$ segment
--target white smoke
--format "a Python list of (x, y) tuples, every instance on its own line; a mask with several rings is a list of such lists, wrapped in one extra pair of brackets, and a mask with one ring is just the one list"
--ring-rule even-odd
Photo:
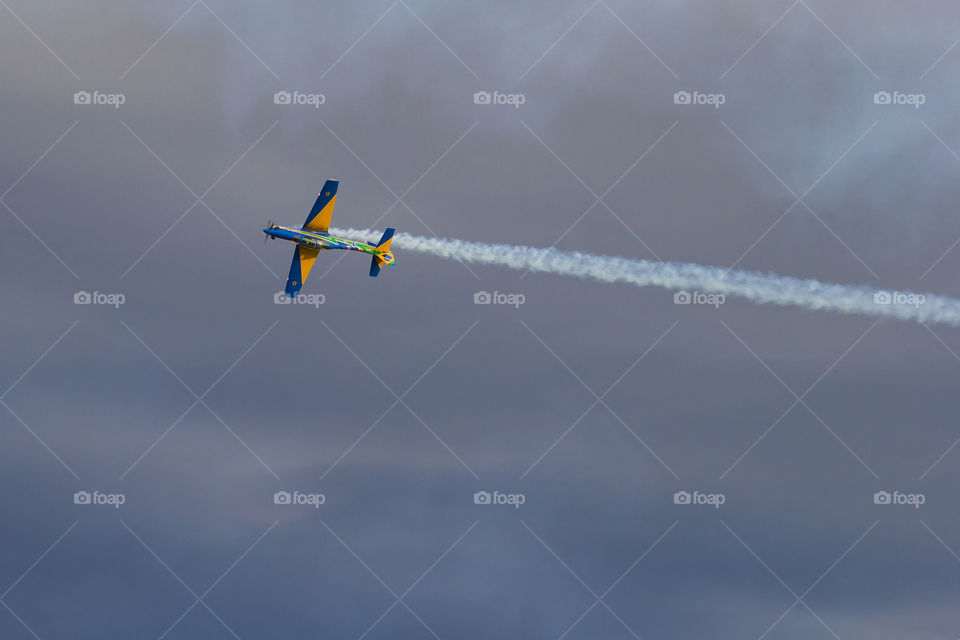
[[(394, 236), (393, 247), (467, 262), (502, 266), (523, 270), (589, 278), (605, 282), (623, 282), (641, 286), (657, 286), (669, 289), (716, 293), (743, 298), (755, 303), (796, 306), (811, 310), (823, 310), (960, 326), (960, 300), (938, 295), (885, 291), (860, 286), (825, 283), (814, 280), (683, 263), (657, 262), (513, 245), (480, 243), (454, 239), (430, 238), (399, 233)], [(353, 238), (379, 238), (379, 231), (343, 229), (335, 232)]]

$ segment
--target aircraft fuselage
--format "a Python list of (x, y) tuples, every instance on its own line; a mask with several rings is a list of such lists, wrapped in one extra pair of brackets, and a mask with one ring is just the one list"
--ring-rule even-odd
[(306, 248), (322, 250), (334, 249), (358, 251), (370, 254), (379, 254), (384, 258), (384, 262), (388, 264), (394, 260), (392, 254), (378, 251), (376, 246), (362, 242), (338, 237), (326, 232), (312, 231), (286, 227), (278, 225), (274, 225), (263, 229), (263, 232), (268, 236), (294, 242)]

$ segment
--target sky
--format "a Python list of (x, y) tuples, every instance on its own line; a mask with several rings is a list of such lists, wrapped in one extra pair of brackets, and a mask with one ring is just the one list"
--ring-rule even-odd
[(333, 225), (642, 259), (696, 263), (876, 288), (959, 297), (960, 96), (951, 81), (960, 70), (960, 13), (951, 2), (628, 2), (624, 0), (452, 3), (417, 0), (279, 4), (202, 0), (161, 3), (3, 0), (0, 4), (0, 278), (2, 282), (0, 385), (0, 638), (546, 638), (939, 638), (960, 636), (960, 527), (954, 489), (960, 477), (956, 397), (960, 374), (960, 333), (951, 327), (708, 298), (710, 292), (678, 292), (477, 265), (401, 249), (376, 280), (361, 255), (320, 255), (298, 301), (279, 300), (293, 245), (260, 239), (266, 222), (301, 225), (323, 180), (340, 179)]

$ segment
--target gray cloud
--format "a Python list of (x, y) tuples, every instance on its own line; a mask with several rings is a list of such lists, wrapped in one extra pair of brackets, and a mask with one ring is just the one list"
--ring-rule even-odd
[[(3, 637), (127, 637), (175, 637), (362, 635), (411, 585), (415, 586), (366, 636), (478, 637), (560, 637), (674, 522), (671, 531), (566, 636), (761, 636), (810, 586), (804, 602), (840, 637), (941, 637), (955, 630), (956, 522), (951, 493), (957, 469), (952, 394), (959, 350), (953, 329), (812, 312), (729, 302), (719, 309), (673, 305), (671, 292), (477, 267), (398, 250), (396, 265), (374, 280), (357, 256), (321, 256), (304, 290), (326, 296), (320, 308), (275, 305), (291, 247), (259, 239), (265, 219), (296, 225), (324, 177), (342, 180), (334, 224), (618, 255), (694, 262), (956, 297), (955, 173), (960, 167), (950, 74), (957, 63), (955, 50), (920, 77), (956, 39), (954, 10), (798, 4), (721, 78), (790, 5), (689, 8), (673, 3), (613, 3), (589, 4), (475, 5), (361, 3), (270, 8), (207, 1), (194, 7), (120, 80), (121, 76), (188, 7), (10, 3), (10, 8), (80, 77), (76, 80), (9, 10), (0, 10), (0, 78), (5, 86), (1, 199), (33, 232), (2, 207), (3, 390), (3, 505)], [(831, 633), (800, 603), (770, 632), (788, 638)], [(324, 492), (321, 509), (272, 504), (279, 489)], [(275, 90), (323, 92), (320, 109), (273, 104)], [(125, 493), (122, 509), (71, 503), (77, 490)], [(675, 491), (724, 492), (722, 508), (672, 504)], [(121, 308), (73, 305), (77, 290), (124, 293)], [(480, 290), (524, 293), (521, 309), (472, 304)], [(125, 93), (122, 108), (72, 104), (78, 90)], [(525, 493), (522, 508), (473, 504), (477, 490)], [(922, 108), (872, 103), (877, 90), (925, 93)], [(872, 503), (877, 490), (925, 493), (922, 508)], [(673, 104), (679, 90), (724, 93), (722, 108)], [(472, 103), (478, 90), (524, 93), (521, 108)], [(205, 601), (173, 623), (212, 584)], [(637, 361), (674, 321), (676, 328)]]

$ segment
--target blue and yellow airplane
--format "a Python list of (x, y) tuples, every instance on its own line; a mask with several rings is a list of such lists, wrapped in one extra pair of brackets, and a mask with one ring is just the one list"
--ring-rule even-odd
[(285, 290), (287, 297), (295, 297), (307, 278), (316, 258), (321, 250), (336, 249), (365, 252), (372, 255), (369, 275), (374, 277), (378, 275), (382, 266), (394, 263), (394, 257), (390, 249), (394, 232), (394, 228), (387, 228), (379, 242), (375, 245), (334, 236), (328, 232), (336, 199), (338, 181), (327, 179), (302, 227), (298, 229), (276, 225), (269, 221), (267, 227), (263, 229), (266, 238), (278, 238), (295, 242), (296, 246)]

